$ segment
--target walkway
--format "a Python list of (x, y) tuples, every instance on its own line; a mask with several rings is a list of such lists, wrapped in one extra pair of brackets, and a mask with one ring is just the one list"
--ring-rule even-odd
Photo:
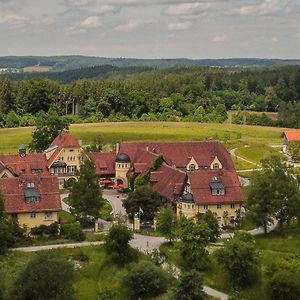
[[(237, 155), (235, 152), (237, 152), (235, 151), (241, 148), (235, 148), (230, 150), (230, 154), (235, 157), (248, 163), (253, 165), (257, 166), (259, 165), (249, 160)], [(243, 147), (247, 148), (245, 147), (250, 147), (246, 145)]]
[(123, 206), (122, 199), (125, 199), (124, 194), (117, 192), (119, 191), (113, 190), (104, 190), (103, 193), (103, 197), (108, 200), (112, 207), (113, 212), (114, 216), (126, 216), (126, 211), (124, 207)]

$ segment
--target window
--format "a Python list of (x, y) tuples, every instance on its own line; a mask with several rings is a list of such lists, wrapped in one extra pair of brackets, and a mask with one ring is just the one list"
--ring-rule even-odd
[(222, 204), (217, 204), (217, 209), (221, 209), (222, 208)]
[(190, 171), (194, 171), (196, 169), (195, 164), (190, 164), (189, 169)]
[(192, 205), (192, 209), (194, 209), (194, 205)]
[(33, 212), (30, 214), (30, 218), (36, 218), (36, 214), (37, 213)]
[(219, 169), (219, 163), (214, 163), (213, 165), (213, 169)]
[(65, 179), (61, 178), (59, 179), (58, 180), (58, 184), (62, 186), (64, 185), (65, 181)]
[(233, 220), (236, 218), (233, 216), (231, 216), (230, 219)]
[(188, 205), (188, 209), (190, 209), (190, 205)]
[(34, 187), (34, 183), (32, 182), (28, 182), (27, 184), (27, 188), (33, 188)]
[(52, 220), (52, 212), (48, 212), (44, 213), (44, 219), (47, 220)]
[(208, 205), (204, 205), (203, 207), (205, 211), (206, 210), (208, 209)]
[(233, 203), (231, 203), (230, 206), (233, 210), (235, 208), (235, 204)]
[(31, 171), (32, 174), (41, 174), (42, 173), (42, 169), (36, 168), (32, 168)]
[(74, 174), (76, 170), (76, 166), (72, 165), (71, 166), (67, 166), (67, 173), (69, 173)]

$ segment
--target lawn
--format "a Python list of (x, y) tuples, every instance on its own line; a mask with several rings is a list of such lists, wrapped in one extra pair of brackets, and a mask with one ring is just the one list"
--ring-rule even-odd
[(236, 155), (237, 155), (244, 158), (257, 164), (260, 164), (261, 160), (269, 157), (272, 155), (278, 155), (283, 157), (283, 155), (278, 151), (282, 148), (273, 148), (267, 145), (259, 144), (253, 144), (252, 146), (240, 148), (236, 150)]
[[(82, 141), (84, 145), (90, 144), (95, 136), (100, 135), (106, 144), (110, 144), (122, 141), (139, 141), (143, 140), (172, 141), (197, 141), (209, 139), (219, 140), (224, 141), (228, 148), (232, 148), (246, 144), (257, 142), (266, 145), (272, 143), (282, 143), (281, 134), (283, 130), (282, 128), (221, 124), (170, 122), (125, 122), (123, 123), (104, 123), (82, 124), (75, 124), (70, 126), (70, 130), (73, 135)], [(17, 153), (20, 144), (28, 144), (31, 138), (31, 134), (33, 127), (29, 128), (22, 128), (0, 129), (0, 153)]]
[[(128, 272), (127, 268), (119, 268), (110, 262), (105, 253), (102, 246), (92, 246), (73, 249), (64, 249), (50, 250), (56, 256), (60, 256), (72, 261), (73, 256), (82, 252), (88, 256), (89, 260), (88, 264), (79, 270), (76, 271), (77, 277), (74, 287), (76, 292), (76, 296), (75, 299), (86, 300), (95, 300), (99, 299), (99, 294), (107, 289), (114, 291), (116, 293), (117, 299), (129, 299), (127, 287), (123, 285), (122, 280), (124, 276)], [(11, 252), (4, 258), (0, 259), (0, 269), (4, 275), (3, 281), (6, 289), (6, 299), (10, 299), (8, 292), (12, 286), (15, 279), (19, 273), (26, 265), (29, 260), (36, 254), (32, 253)], [(139, 260), (148, 260), (149, 258), (139, 252)], [(167, 299), (166, 294), (154, 299), (158, 300)]]

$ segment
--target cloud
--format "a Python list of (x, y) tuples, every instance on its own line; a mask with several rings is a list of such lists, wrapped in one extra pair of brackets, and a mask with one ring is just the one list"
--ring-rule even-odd
[(15, 29), (19, 29), (24, 27), (30, 21), (29, 18), (25, 17), (21, 15), (13, 14), (2, 14), (4, 15), (0, 15), (0, 24), (3, 25), (7, 25), (11, 28)]
[(272, 37), (271, 40), (273, 42), (278, 42), (278, 38), (276, 37)]
[(192, 3), (183, 3), (174, 5), (170, 5), (165, 11), (167, 15), (176, 16), (186, 16), (199, 14), (206, 11), (208, 9), (212, 7), (212, 3), (207, 3), (196, 2)]
[(219, 43), (226, 42), (228, 39), (227, 35), (223, 34), (222, 35), (218, 35), (213, 37), (212, 41), (216, 43)]
[(189, 21), (185, 21), (187, 22), (178, 22), (168, 23), (168, 29), (171, 30), (184, 30), (189, 29), (192, 25), (193, 24)]
[(114, 28), (115, 31), (120, 32), (130, 32), (136, 29), (141, 23), (140, 21), (134, 20), (130, 20), (128, 23), (119, 25)]
[(101, 26), (102, 24), (102, 23), (99, 16), (89, 16), (80, 23), (80, 27), (87, 28), (96, 28)]
[(263, 0), (262, 3), (258, 4), (247, 5), (236, 8), (234, 8), (228, 13), (233, 15), (250, 16), (258, 16), (269, 15), (288, 14), (292, 12), (293, 11), (292, 7), (293, 7), (289, 0)]

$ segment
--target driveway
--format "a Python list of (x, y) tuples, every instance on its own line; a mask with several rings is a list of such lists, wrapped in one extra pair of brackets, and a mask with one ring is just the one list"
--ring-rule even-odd
[(123, 208), (122, 199), (126, 198), (126, 194), (119, 193), (118, 191), (114, 190), (103, 190), (103, 197), (108, 200), (112, 207), (113, 212), (114, 216), (126, 216), (126, 212), (124, 206)]

